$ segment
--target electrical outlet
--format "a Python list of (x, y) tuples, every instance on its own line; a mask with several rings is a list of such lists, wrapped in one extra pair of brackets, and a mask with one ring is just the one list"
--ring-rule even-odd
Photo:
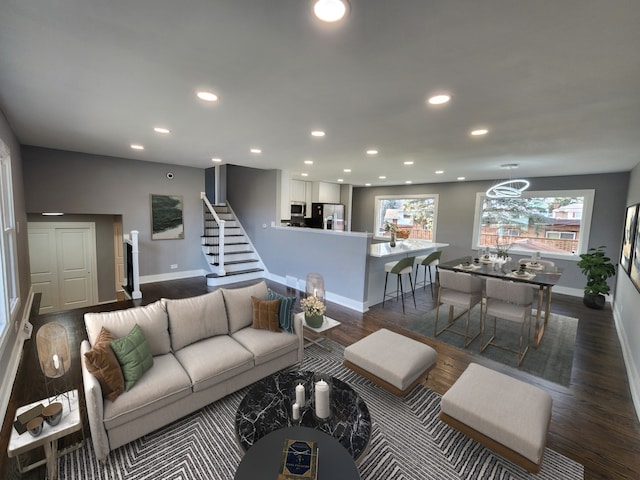
[(172, 269), (177, 269), (178, 267), (178, 265), (176, 264), (171, 264), (170, 267)]

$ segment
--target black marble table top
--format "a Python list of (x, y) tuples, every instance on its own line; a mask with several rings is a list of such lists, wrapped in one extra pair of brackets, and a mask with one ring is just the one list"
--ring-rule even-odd
[[(368, 408), (362, 398), (346, 383), (334, 377), (324, 377), (331, 385), (331, 416), (323, 421), (314, 415), (314, 382), (317, 378), (317, 373), (308, 371), (295, 372), (280, 372), (270, 376), (254, 384), (239, 405), (236, 415), (236, 434), (241, 447), (246, 451), (261, 438), (278, 429), (296, 426), (315, 428), (332, 436), (357, 460), (367, 448), (371, 433), (371, 419)], [(301, 411), (301, 418), (295, 422), (292, 418), (292, 405), (296, 402), (295, 387), (301, 383), (305, 386), (305, 404)]]

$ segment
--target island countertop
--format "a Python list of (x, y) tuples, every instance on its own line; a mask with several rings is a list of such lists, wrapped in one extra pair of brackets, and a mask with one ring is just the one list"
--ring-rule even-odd
[(372, 244), (370, 246), (369, 256), (374, 257), (386, 257), (401, 254), (406, 254), (425, 250), (436, 249), (449, 246), (449, 244), (443, 243), (436, 243), (431, 241), (414, 239), (406, 239), (404, 240), (398, 240), (395, 247), (391, 247), (389, 242), (385, 242)]

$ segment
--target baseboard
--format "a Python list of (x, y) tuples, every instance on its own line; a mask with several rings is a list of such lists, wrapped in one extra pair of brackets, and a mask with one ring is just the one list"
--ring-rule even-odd
[[(12, 391), (12, 389), (19, 366), (22, 354), (23, 342), (31, 336), (25, 334), (25, 326), (30, 325), (29, 321), (34, 297), (33, 289), (31, 287), (28, 297), (18, 331), (15, 338), (8, 364), (1, 381), (2, 389), (0, 393), (0, 410), (1, 418), (5, 418)], [(11, 386), (5, 389), (4, 386)]]
[[(360, 302), (337, 294), (330, 291), (325, 291), (325, 299), (331, 302), (352, 310), (354, 310), (360, 313), (366, 312), (368, 308), (364, 302)], [(271, 281), (278, 283), (286, 287), (295, 288), (300, 291), (302, 290), (293, 286), (295, 282), (293, 277), (284, 277), (270, 273), (264, 278), (268, 278)], [(302, 284), (300, 280), (299, 284)]]
[(186, 278), (190, 278), (198, 276), (206, 276), (207, 272), (204, 270), (192, 270), (188, 271), (181, 271), (177, 272), (152, 275), (140, 276), (139, 280), (140, 284), (143, 284), (159, 282), (182, 279)]
[(621, 320), (621, 316), (619, 311), (614, 304), (613, 315), (617, 334), (622, 349), (623, 357), (627, 374), (629, 386), (631, 393), (632, 399), (638, 420), (640, 421), (640, 374), (633, 360), (632, 348), (628, 341), (629, 336), (627, 334), (625, 330), (624, 324)]

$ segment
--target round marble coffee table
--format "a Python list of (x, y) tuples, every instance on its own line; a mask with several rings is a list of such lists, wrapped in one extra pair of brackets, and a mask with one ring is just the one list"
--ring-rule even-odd
[[(316, 373), (307, 371), (280, 372), (270, 376), (254, 384), (239, 405), (235, 422), (237, 438), (242, 449), (246, 451), (263, 437), (276, 430), (294, 426), (313, 428), (326, 433), (336, 439), (351, 455), (354, 460), (358, 460), (366, 450), (371, 436), (371, 419), (368, 408), (362, 398), (346, 383), (334, 377), (327, 377), (332, 384), (331, 399), (331, 416), (324, 421), (315, 416), (313, 405), (313, 384)], [(292, 406), (295, 401), (295, 387), (300, 383), (305, 386), (305, 406), (301, 410), (301, 418), (297, 421), (292, 420)]]

